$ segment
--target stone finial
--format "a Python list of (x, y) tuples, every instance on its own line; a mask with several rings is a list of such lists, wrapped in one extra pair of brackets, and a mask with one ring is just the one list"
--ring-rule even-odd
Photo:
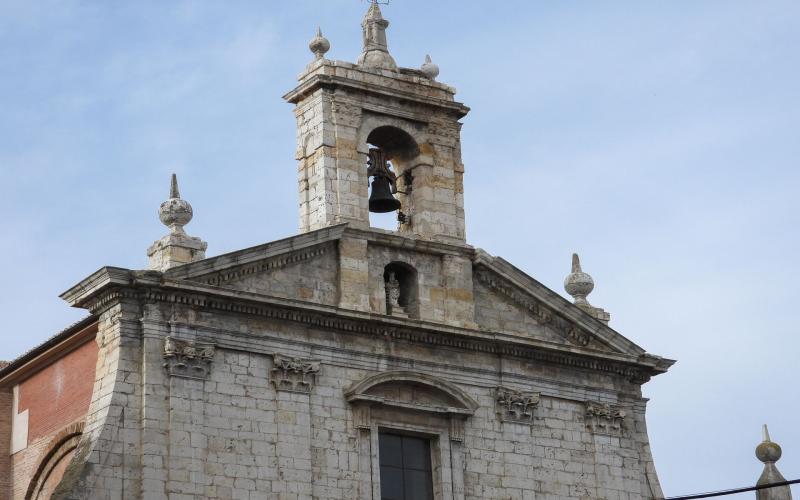
[(328, 52), (330, 48), (330, 42), (323, 35), (320, 27), (318, 27), (317, 33), (313, 39), (309, 42), (309, 48), (314, 55), (317, 60), (324, 58), (324, 54)]
[(434, 81), (439, 74), (439, 66), (432, 62), (430, 55), (426, 55), (425, 62), (421, 65), (420, 70), (427, 78)]
[(593, 290), (594, 286), (594, 281), (590, 275), (582, 271), (580, 261), (578, 254), (573, 253), (572, 258), (572, 269), (570, 274), (565, 278), (564, 287), (568, 294), (574, 298), (574, 304), (597, 319), (606, 323), (610, 321), (610, 314), (599, 308), (594, 307), (588, 302), (587, 297)]
[(370, 68), (397, 70), (397, 65), (388, 50), (386, 34), (386, 29), (390, 24), (383, 17), (377, 0), (371, 0), (369, 8), (362, 22), (363, 50), (357, 61), (358, 65)]
[(181, 198), (176, 175), (173, 173), (171, 178), (170, 193), (169, 199), (161, 204), (159, 208), (159, 217), (162, 223), (170, 229), (169, 234), (158, 240), (148, 249), (149, 268), (160, 271), (164, 271), (172, 267), (204, 259), (207, 243), (198, 238), (189, 236), (185, 232), (183, 227), (191, 221), (193, 216), (193, 210), (190, 204)]
[(571, 273), (565, 278), (564, 287), (568, 294), (574, 297), (576, 305), (587, 305), (589, 304), (586, 298), (593, 290), (594, 284), (592, 277), (588, 274), (582, 271), (578, 254), (573, 253), (572, 258), (572, 268)]
[[(759, 486), (787, 481), (778, 470), (775, 464), (780, 458), (782, 454), (781, 448), (778, 444), (771, 441), (766, 423), (763, 427), (763, 440), (756, 448), (755, 452), (756, 456), (764, 465), (763, 471), (756, 484)], [(757, 490), (756, 495), (757, 500), (791, 500), (792, 497), (790, 487), (786, 485), (776, 487)]]
[(159, 210), (159, 217), (162, 223), (168, 227), (172, 233), (184, 233), (183, 227), (190, 222), (193, 216), (193, 211), (191, 205), (180, 197), (176, 174), (172, 173), (169, 199), (161, 204)]

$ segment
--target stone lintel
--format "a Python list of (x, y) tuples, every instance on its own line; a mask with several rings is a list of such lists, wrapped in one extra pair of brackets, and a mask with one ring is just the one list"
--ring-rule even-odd
[(436, 255), (448, 255), (463, 256), (471, 258), (475, 255), (475, 248), (459, 241), (445, 242), (422, 238), (412, 233), (398, 233), (378, 228), (361, 228), (347, 227), (346, 234), (355, 238), (365, 239), (371, 244), (404, 249)]

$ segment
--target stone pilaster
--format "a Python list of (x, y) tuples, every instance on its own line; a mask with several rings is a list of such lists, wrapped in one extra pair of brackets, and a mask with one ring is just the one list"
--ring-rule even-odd
[(83, 434), (75, 454), (76, 459), (69, 465), (60, 484), (52, 496), (53, 499), (133, 500), (141, 498), (141, 387), (139, 383), (141, 375), (141, 312), (137, 302), (122, 295), (100, 313), (97, 340), (100, 347), (98, 355), (95, 384)]
[(343, 308), (364, 311), (370, 311), (369, 296), (369, 276), (368, 245), (366, 240), (344, 236), (339, 242), (340, 271), (339, 276), (339, 291), (340, 295), (339, 306)]
[(281, 439), (276, 445), (276, 450), (279, 480), (273, 481), (273, 492), (282, 494), (286, 498), (311, 498), (312, 488), (312, 482), (308, 480), (312, 476), (311, 459), (311, 426), (309, 410), (309, 395), (291, 392), (277, 391), (276, 416), (275, 416), (277, 431)]
[(168, 325), (159, 314), (158, 307), (154, 305), (148, 305), (146, 315), (142, 322), (143, 334), (143, 352), (142, 389), (143, 393), (142, 406), (142, 476), (142, 497), (157, 500), (166, 500), (167, 496), (167, 488), (170, 426), (169, 417), (169, 393), (168, 376), (164, 368), (164, 338), (170, 334)]
[(451, 324), (464, 327), (475, 327), (475, 307), (473, 291), (472, 268), (472, 261), (468, 258), (452, 255), (443, 255), (442, 260), (442, 274), (444, 278), (446, 295), (445, 304), (445, 321)]
[(336, 100), (332, 92), (320, 88), (299, 104), (295, 112), (297, 121), (299, 202), (300, 214), (300, 231), (307, 232), (346, 221), (355, 227), (368, 227), (367, 195), (368, 191), (365, 161), (357, 150), (356, 131), (361, 108)]

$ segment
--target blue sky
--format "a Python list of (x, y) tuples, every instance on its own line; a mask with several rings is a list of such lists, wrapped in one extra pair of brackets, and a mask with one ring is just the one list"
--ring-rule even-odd
[[(800, 477), (800, 449), (798, 369), (797, 285), (800, 281), (798, 224), (800, 96), (800, 3), (793, 1), (528, 1), (488, 2), (396, 0), (386, 7), (390, 51), (401, 66), (418, 67), (427, 52), (441, 68), (440, 80), (458, 88), (458, 98), (472, 108), (463, 127), (468, 241), (508, 260), (560, 293), (574, 250), (597, 283), (589, 301), (611, 312), (613, 327), (651, 352), (680, 360), (670, 372), (648, 383), (650, 437), (660, 476), (667, 496), (752, 484), (762, 469), (752, 454), (764, 422), (785, 451), (779, 467), (788, 479)], [(208, 241), (210, 256), (297, 233), (294, 117), (290, 106), (280, 99), (312, 56), (306, 46), (318, 24), (332, 43), (328, 58), (355, 61), (360, 50), (360, 21), (367, 3), (355, 0), (133, 2), (0, 1), (0, 212), (0, 263), (6, 283), (0, 290), (0, 310), (5, 322), (0, 359), (11, 359), (82, 316), (56, 296), (102, 265), (144, 268), (146, 247), (165, 233), (156, 209), (168, 194), (169, 173), (178, 172), (182, 193), (194, 206), (195, 218), (186, 231)]]

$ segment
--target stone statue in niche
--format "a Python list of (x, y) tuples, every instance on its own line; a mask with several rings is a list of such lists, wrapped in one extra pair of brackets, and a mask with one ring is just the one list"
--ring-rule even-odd
[(403, 307), (399, 304), (400, 294), (401, 296), (400, 288), (400, 284), (396, 277), (394, 272), (389, 272), (388, 280), (385, 282), (387, 309), (387, 314), (395, 316), (407, 317), (407, 314)]

